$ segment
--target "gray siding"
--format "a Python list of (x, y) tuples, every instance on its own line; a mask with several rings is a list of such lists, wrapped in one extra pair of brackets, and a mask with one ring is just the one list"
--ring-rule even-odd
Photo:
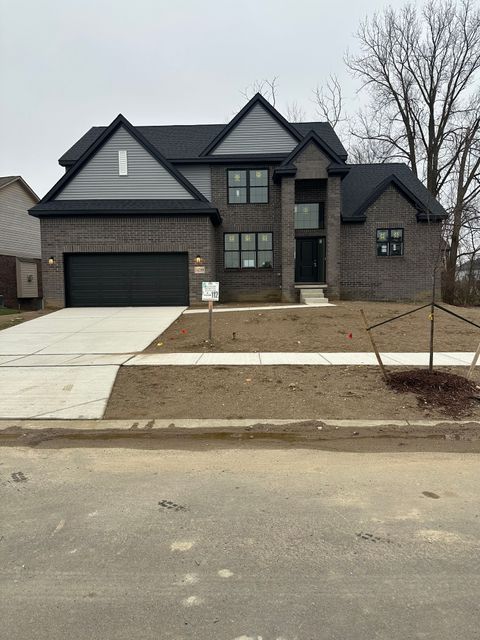
[(193, 185), (209, 200), (211, 201), (211, 170), (210, 166), (202, 165), (183, 165), (175, 167), (189, 180), (189, 182)]
[(41, 257), (40, 240), (40, 225), (39, 220), (29, 215), (27, 210), (37, 203), (24, 189), (19, 182), (14, 182), (0, 190), (0, 255), (5, 255), (36, 258)]
[[(64, 188), (56, 198), (60, 200), (103, 199), (193, 199), (192, 195), (149, 153), (122, 127), (116, 131), (79, 172)], [(128, 176), (118, 176), (118, 152), (121, 148), (127, 150), (128, 158)]]
[(217, 155), (267, 153), (289, 153), (298, 143), (261, 105), (257, 104), (241, 120), (213, 152), (212, 155)]

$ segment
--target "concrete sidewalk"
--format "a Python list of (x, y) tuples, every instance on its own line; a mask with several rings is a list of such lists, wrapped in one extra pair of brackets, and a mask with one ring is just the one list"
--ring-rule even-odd
[[(366, 352), (324, 352), (320, 353), (306, 352), (268, 352), (250, 353), (246, 352), (228, 353), (213, 352), (209, 353), (189, 353), (148, 354), (140, 354), (125, 362), (123, 366), (189, 366), (222, 365), (226, 366), (275, 365), (308, 365), (379, 366), (374, 353)], [(427, 366), (429, 361), (429, 352), (387, 352), (381, 354), (384, 364), (390, 366)], [(473, 360), (474, 352), (435, 352), (434, 357), (434, 365), (439, 366), (469, 366)]]

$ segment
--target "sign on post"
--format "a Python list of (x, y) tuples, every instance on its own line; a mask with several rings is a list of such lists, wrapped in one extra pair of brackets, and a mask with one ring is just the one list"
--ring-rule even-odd
[(202, 301), (219, 301), (219, 282), (207, 282), (203, 281), (202, 284)]
[(213, 312), (213, 301), (219, 301), (219, 282), (208, 282), (204, 281), (202, 284), (202, 301), (208, 301), (209, 316), (209, 320), (208, 339), (211, 343), (212, 339)]

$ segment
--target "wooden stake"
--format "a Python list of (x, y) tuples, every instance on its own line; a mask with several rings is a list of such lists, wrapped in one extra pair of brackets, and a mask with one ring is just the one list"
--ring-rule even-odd
[(214, 301), (210, 300), (208, 302), (209, 318), (208, 339), (210, 343), (212, 340), (213, 317), (213, 302)]
[(370, 341), (383, 375), (384, 379), (388, 382), (388, 375), (387, 373), (373, 337), (370, 332), (368, 325), (367, 319), (363, 309), (359, 309), (362, 316), (366, 331), (369, 337)]
[(470, 379), (472, 376), (476, 365), (480, 355), (480, 343), (479, 343), (467, 375), (467, 379)]

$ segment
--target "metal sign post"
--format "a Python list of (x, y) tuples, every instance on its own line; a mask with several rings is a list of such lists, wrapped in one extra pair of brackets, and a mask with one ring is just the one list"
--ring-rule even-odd
[(209, 320), (208, 337), (209, 342), (213, 341), (212, 340), (213, 326), (213, 301), (219, 301), (219, 282), (202, 282), (202, 301), (208, 301)]

